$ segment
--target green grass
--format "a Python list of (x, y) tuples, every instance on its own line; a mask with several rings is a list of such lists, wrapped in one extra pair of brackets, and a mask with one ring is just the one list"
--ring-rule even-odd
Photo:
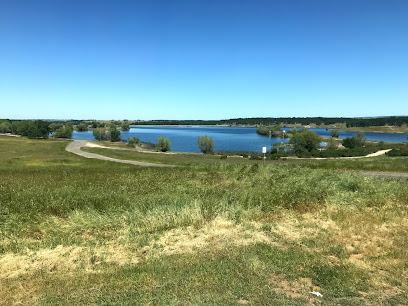
[(290, 166), (298, 166), (313, 169), (342, 170), (369, 171), (381, 171), (404, 172), (408, 172), (408, 157), (398, 157), (380, 156), (378, 157), (365, 158), (353, 159), (338, 159), (316, 160), (311, 159), (297, 160), (291, 160), (279, 161), (280, 163), (289, 165)]
[[(272, 165), (280, 164), (292, 167), (298, 166), (313, 169), (340, 170), (373, 171), (385, 171), (408, 172), (408, 157), (400, 157), (380, 156), (378, 157), (351, 159), (325, 159), (321, 160), (315, 159), (283, 159), (276, 161), (267, 160), (265, 164)], [(220, 159), (220, 156), (216, 155), (192, 154), (169, 154), (146, 152), (139, 152), (135, 150), (115, 150), (100, 148), (83, 148), (82, 150), (107, 156), (119, 159), (133, 160), (169, 164), (187, 165), (200, 164), (226, 164), (247, 164), (252, 165), (257, 164), (262, 165), (262, 161), (258, 160), (250, 160), (246, 158), (236, 157), (229, 157), (226, 159)]]
[[(9, 137), (0, 137), (0, 289), (0, 302), (6, 305), (14, 304), (75, 305), (86, 304), (233, 305), (247, 303), (253, 305), (296, 305), (320, 302), (308, 292), (316, 289), (322, 293), (321, 304), (407, 304), (407, 297), (408, 185), (407, 181), (364, 178), (334, 170), (346, 166), (340, 163), (317, 169), (306, 161), (288, 161), (270, 162), (264, 166), (257, 161), (221, 159), (214, 156), (143, 153), (147, 161), (180, 163), (185, 167), (171, 168), (149, 168), (82, 158), (63, 150), (68, 141), (16, 139)], [(108, 151), (124, 159), (139, 158), (134, 151)], [(92, 149), (101, 153), (103, 149)]]
[(151, 162), (167, 164), (172, 164), (185, 165), (201, 163), (209, 164), (230, 163), (237, 163), (241, 164), (244, 163), (255, 164), (263, 162), (261, 161), (250, 160), (240, 157), (233, 157), (231, 156), (222, 160), (219, 155), (215, 155), (194, 153), (179, 153), (145, 152), (141, 152), (134, 149), (120, 150), (115, 150), (103, 148), (94, 148), (86, 147), (81, 149), (84, 151), (95, 153), (119, 159), (134, 160), (147, 162)]

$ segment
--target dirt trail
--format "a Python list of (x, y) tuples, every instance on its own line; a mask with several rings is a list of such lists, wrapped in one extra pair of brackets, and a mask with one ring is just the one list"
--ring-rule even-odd
[(176, 167), (175, 165), (171, 165), (152, 163), (135, 161), (129, 160), (125, 160), (117, 159), (97, 154), (83, 151), (80, 149), (83, 147), (103, 147), (96, 144), (92, 144), (85, 140), (74, 140), (66, 146), (66, 151), (67, 151), (86, 158), (90, 158), (108, 161), (129, 164), (141, 166), (160, 167)]

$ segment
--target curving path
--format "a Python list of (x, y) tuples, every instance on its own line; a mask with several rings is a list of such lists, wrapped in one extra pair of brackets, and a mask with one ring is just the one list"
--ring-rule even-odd
[[(154, 163), (142, 162), (129, 160), (125, 160), (117, 159), (105, 156), (98, 154), (82, 151), (81, 148), (84, 147), (89, 146), (88, 141), (84, 140), (74, 140), (68, 144), (66, 148), (66, 151), (70, 152), (83, 157), (115, 162), (140, 166), (161, 167), (177, 167), (174, 165), (160, 164)], [(94, 145), (92, 146), (96, 146), (98, 145)]]
[(408, 181), (408, 173), (394, 172), (373, 171), (344, 171), (362, 176), (369, 177), (387, 178), (390, 179), (407, 179)]

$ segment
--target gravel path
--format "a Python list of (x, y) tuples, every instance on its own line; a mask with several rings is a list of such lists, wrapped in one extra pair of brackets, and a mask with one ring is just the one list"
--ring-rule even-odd
[(84, 147), (88, 146), (88, 141), (84, 140), (73, 140), (72, 142), (67, 145), (66, 150), (67, 151), (86, 158), (90, 158), (108, 161), (135, 165), (141, 166), (160, 167), (175, 167), (174, 165), (170, 165), (153, 163), (126, 160), (117, 159), (93, 153), (82, 151), (81, 148)]

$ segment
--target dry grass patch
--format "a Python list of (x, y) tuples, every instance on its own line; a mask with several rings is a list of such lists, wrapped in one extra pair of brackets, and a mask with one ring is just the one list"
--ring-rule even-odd
[[(408, 241), (408, 221), (405, 210), (395, 210), (395, 203), (393, 207), (382, 207), (380, 212), (374, 208), (357, 209), (352, 207), (329, 206), (317, 212), (303, 214), (289, 213), (275, 219), (275, 225), (270, 232), (281, 239), (280, 243), (288, 245), (297, 245), (302, 244), (302, 249), (314, 254), (321, 254), (331, 266), (348, 266), (365, 271), (370, 275), (369, 280), (370, 290), (363, 292), (362, 297), (369, 296), (375, 296), (379, 298), (388, 298), (402, 293), (407, 287), (408, 274), (406, 268), (406, 263), (408, 259), (408, 252), (406, 248)], [(340, 257), (328, 251), (331, 247), (343, 250)], [(294, 290), (286, 290), (295, 298), (298, 293), (295, 286)]]
[(140, 260), (137, 255), (122, 246), (114, 244), (108, 244), (103, 246), (94, 248), (90, 248), (75, 246), (64, 246), (60, 245), (52, 249), (41, 249), (37, 251), (27, 251), (26, 254), (18, 254), (8, 253), (0, 257), (0, 279), (11, 279), (34, 274), (41, 271), (52, 273), (62, 273), (66, 274), (72, 273), (80, 269), (89, 272), (98, 272), (97, 266), (103, 263), (111, 263), (119, 265), (133, 264), (137, 264)]
[(191, 253), (204, 250), (208, 251), (221, 250), (230, 246), (246, 246), (253, 245), (260, 242), (267, 243), (273, 243), (270, 238), (261, 231), (256, 229), (250, 229), (231, 221), (222, 218), (218, 218), (198, 229), (192, 226), (185, 228), (178, 228), (167, 232), (157, 240), (152, 242), (146, 249), (150, 251), (149, 253), (155, 256), (160, 255), (167, 255)]

